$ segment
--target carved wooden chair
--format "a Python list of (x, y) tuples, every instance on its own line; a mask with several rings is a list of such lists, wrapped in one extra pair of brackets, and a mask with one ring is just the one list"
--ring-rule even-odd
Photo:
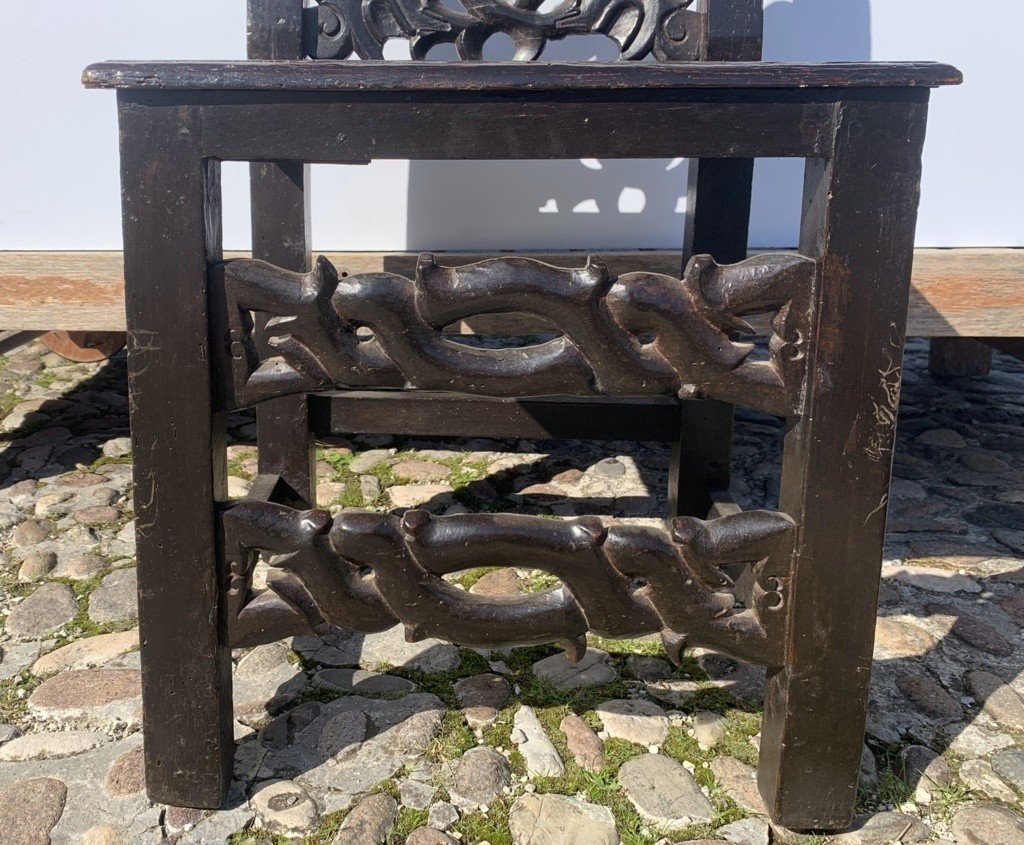
[[(576, 10), (537, 15), (539, 0), (516, 3), (517, 12), (496, 1), (466, 3), (467, 14), (456, 14), (438, 0), (393, 0), (385, 4), (362, 3), (325, 0), (303, 11), (302, 0), (249, 0), (248, 50), (250, 59), (383, 59), (382, 42), (388, 38), (407, 38), (413, 59), (423, 59), (439, 44), (453, 44), (462, 60), (481, 60), (484, 42), (495, 33), (508, 33), (515, 41), (517, 61), (538, 59), (546, 42), (576, 34), (604, 34), (615, 40), (623, 60), (692, 61), (758, 61), (761, 57), (764, 0), (637, 0), (616, 10), (603, 2), (585, 2)], [(538, 397), (515, 402), (469, 394), (398, 396), (388, 391), (355, 391), (333, 405), (335, 434), (371, 434), (655, 441), (672, 443), (667, 501), (669, 515), (703, 516), (728, 494), (733, 411), (728, 403), (713, 401), (680, 402), (676, 397)], [(744, 260), (747, 250), (753, 159), (709, 158), (690, 161), (688, 215), (679, 239), (683, 243), (681, 269), (693, 254), (708, 252), (724, 263)], [(292, 162), (258, 162), (251, 166), (251, 201), (254, 256), (299, 273), (310, 270), (308, 164)], [(283, 475), (311, 504), (315, 499), (313, 439), (296, 439), (292, 423), (310, 413), (306, 398), (298, 395), (258, 407), (259, 470)]]
[[(956, 69), (934, 64), (765, 65), (758, 63), (406, 63), (274, 60), (243, 63), (106, 63), (86, 69), (86, 85), (118, 89), (147, 777), (150, 797), (174, 805), (217, 807), (230, 781), (233, 753), (230, 649), (314, 631), (325, 622), (368, 633), (401, 623), (411, 640), (433, 636), (481, 648), (555, 642), (579, 659), (589, 631), (613, 637), (659, 633), (673, 660), (687, 644), (704, 645), (768, 668), (758, 785), (774, 820), (791, 828), (842, 828), (851, 819), (862, 744), (929, 88), (960, 81)], [(284, 230), (259, 211), (253, 216), (258, 258), (223, 261), (220, 244), (220, 161), (255, 161), (257, 194), (302, 207), (302, 162), (360, 162), (372, 158), (477, 159), (627, 157), (700, 159), (700, 186), (715, 173), (734, 186), (742, 163), (763, 155), (806, 160), (800, 254), (767, 254), (727, 265), (741, 245), (729, 236), (721, 253), (692, 256), (680, 278), (645, 272), (612, 274), (597, 256), (572, 269), (511, 255), (455, 268), (422, 255), (412, 278), (385, 272), (342, 277), (325, 259), (303, 268), (305, 251), (276, 240)], [(331, 432), (353, 392), (385, 390), (450, 402), (449, 392), (492, 398), (675, 397), (686, 410), (703, 401), (738, 404), (787, 418), (779, 510), (700, 512), (651, 528), (584, 517), (565, 521), (511, 514), (393, 515), (349, 509), (335, 517), (311, 507), (306, 458), (285, 443)], [(624, 56), (676, 57), (687, 3), (574, 3), (549, 13), (476, 1), (462, 15), (438, 4), (353, 3), (322, 24), (322, 36), (372, 58), (382, 37), (409, 36), (415, 57), (437, 41), (453, 41), (469, 59), (492, 30), (512, 33), (524, 58), (553, 37), (593, 29), (621, 37)], [(509, 310), (544, 316), (562, 335), (525, 349), (474, 349), (445, 338), (442, 328), (463, 317)], [(483, 563), (544, 568), (563, 582), (547, 592), (516, 598), (485, 598), (454, 589), (443, 575)], [(227, 498), (224, 420), (228, 411), (257, 407), (262, 471), (244, 501)], [(771, 327), (767, 360), (734, 337), (756, 316)], [(259, 553), (271, 556), (267, 591), (253, 591), (253, 568)], [(300, 234), (307, 218), (297, 211), (287, 218)]]

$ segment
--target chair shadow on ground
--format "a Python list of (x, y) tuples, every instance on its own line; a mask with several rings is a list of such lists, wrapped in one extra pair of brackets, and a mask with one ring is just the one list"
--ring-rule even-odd
[[(0, 495), (10, 486), (27, 478), (42, 481), (73, 469), (79, 465), (89, 466), (103, 456), (103, 444), (112, 438), (125, 436), (129, 433), (125, 354), (122, 350), (104, 363), (95, 373), (75, 384), (57, 398), (45, 399), (38, 410), (46, 419), (28, 413), (23, 421), (11, 430), (0, 433), (0, 444), (17, 447), (19, 452), (10, 459), (6, 471), (0, 471)], [(68, 440), (55, 442), (46, 431), (55, 428), (67, 428), (71, 435)]]

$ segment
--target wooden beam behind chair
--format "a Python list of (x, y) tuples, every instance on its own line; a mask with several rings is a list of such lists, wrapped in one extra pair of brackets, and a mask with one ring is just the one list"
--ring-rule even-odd
[[(990, 248), (962, 248), (916, 250), (907, 336), (930, 337), (1024, 337), (1024, 249)], [(0, 252), (0, 326), (7, 330), (125, 331), (121, 252)], [(416, 253), (331, 252), (326, 254), (339, 270), (351, 274), (370, 271), (411, 272), (415, 264)], [(612, 273), (642, 270), (678, 275), (678, 251), (647, 250), (628, 252), (602, 252)], [(535, 254), (548, 262), (570, 266), (583, 263), (585, 251)], [(437, 253), (441, 263), (467, 263), (495, 253)], [(537, 330), (536, 324), (503, 322), (501, 327), (526, 332)], [(487, 331), (495, 324), (477, 320), (471, 328)], [(247, 253), (230, 253), (235, 258)]]

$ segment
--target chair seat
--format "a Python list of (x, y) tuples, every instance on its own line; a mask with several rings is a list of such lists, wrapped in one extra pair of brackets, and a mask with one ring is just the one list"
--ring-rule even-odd
[(105, 62), (92, 65), (83, 72), (83, 83), (92, 88), (183, 90), (240, 90), (397, 92), (402, 91), (515, 92), (571, 90), (602, 90), (619, 92), (688, 89), (781, 88), (931, 87), (960, 83), (962, 74), (950, 66), (932, 62), (791, 64), (756, 62), (585, 62), (565, 63), (523, 62), (308, 61), (249, 61), (245, 62)]

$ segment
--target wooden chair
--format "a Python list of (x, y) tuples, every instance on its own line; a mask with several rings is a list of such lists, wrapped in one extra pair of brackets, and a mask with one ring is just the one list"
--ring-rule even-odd
[[(862, 746), (929, 88), (960, 81), (957, 70), (934, 64), (763, 65), (759, 63), (408, 63), (272, 60), (246, 63), (106, 63), (86, 69), (86, 85), (118, 89), (122, 171), (147, 785), (151, 799), (177, 805), (217, 807), (231, 779), (231, 650), (334, 624), (369, 632), (402, 623), (410, 640), (433, 636), (483, 648), (555, 641), (578, 660), (590, 630), (608, 637), (658, 633), (676, 661), (686, 644), (704, 645), (768, 668), (759, 786), (774, 821), (793, 829), (841, 829), (851, 818)], [(754, 157), (797, 157), (807, 161), (800, 254), (765, 254), (729, 265), (704, 252), (691, 257), (680, 277), (648, 272), (612, 274), (598, 256), (570, 269), (512, 255), (454, 268), (423, 254), (411, 278), (381, 271), (342, 278), (325, 258), (304, 269), (305, 249), (272, 245), (284, 230), (258, 210), (253, 228), (259, 252), (299, 271), (257, 259), (223, 260), (220, 243), (220, 161), (260, 161), (255, 187), (279, 208), (304, 206), (302, 162), (347, 162), (380, 158), (471, 159), (686, 157), (702, 161), (699, 179), (745, 186)], [(348, 509), (335, 517), (311, 507), (306, 453), (280, 444), (333, 431), (355, 392), (385, 390), (457, 409), (453, 393), (493, 399), (672, 397), (710, 421), (708, 441), (723, 431), (700, 402), (734, 403), (787, 418), (779, 509), (671, 517), (662, 528), (506, 514), (402, 515)], [(491, 2), (473, 3), (471, 14), (394, 0), (389, 15), (324, 21), (321, 35), (371, 58), (382, 37), (408, 36), (415, 57), (439, 41), (452, 41), (471, 59), (489, 31), (509, 32), (523, 57), (533, 57), (548, 38), (597, 29), (622, 37), (623, 56), (679, 57), (694, 19), (686, 5), (647, 4), (626, 36), (604, 0), (542, 13)], [(442, 328), (463, 317), (507, 311), (541, 314), (563, 334), (526, 349), (477, 350), (445, 339)], [(513, 600), (473, 596), (449, 586), (442, 575), (480, 564), (515, 565), (525, 560), (558, 576), (563, 586)], [(245, 500), (227, 499), (224, 436), (227, 411), (257, 407), (262, 470)], [(770, 325), (769, 357), (761, 361), (734, 335), (756, 316)], [(259, 553), (272, 555), (267, 591), (253, 592), (252, 574)], [(296, 209), (287, 232), (299, 237), (308, 218)]]
[[(549, 397), (521, 403), (464, 395), (418, 397), (363, 390), (335, 407), (333, 431), (341, 435), (386, 432), (395, 435), (463, 437), (572, 438), (603, 440), (646, 440), (673, 443), (667, 500), (669, 515), (706, 516), (714, 501), (722, 499), (729, 485), (733, 410), (726, 402), (680, 402), (674, 397), (638, 400)], [(575, 32), (604, 32), (621, 43), (623, 59), (754, 61), (761, 59), (763, 0), (674, 0), (668, 3), (635, 3), (644, 15), (674, 13), (661, 41), (650, 42), (655, 27), (644, 18), (631, 30), (617, 16), (600, 17), (594, 9), (585, 12), (570, 26), (550, 31), (548, 39)], [(381, 45), (367, 32), (342, 24), (346, 4), (327, 0), (303, 11), (302, 0), (248, 0), (248, 50), (250, 59), (339, 59), (355, 53), (365, 59), (382, 59)], [(753, 169), (752, 159), (718, 158), (690, 162), (688, 209), (682, 241), (681, 268), (696, 253), (711, 253), (721, 262), (738, 262), (746, 258)], [(293, 162), (261, 162), (251, 165), (253, 256), (297, 272), (310, 270), (309, 166)], [(292, 422), (309, 414), (307, 399), (298, 395), (258, 408), (259, 471), (283, 475), (312, 505), (315, 501), (314, 441), (295, 439)], [(483, 42), (496, 31), (517, 35), (512, 22), (497, 16), (442, 35), (429, 30), (412, 38), (411, 51), (421, 58), (435, 45), (454, 41), (462, 59), (480, 58)], [(535, 43), (519, 38), (517, 58), (533, 59), (539, 51)], [(407, 31), (378, 23), (377, 37), (407, 37)], [(396, 0), (392, 7), (413, 17), (416, 2)], [(426, 14), (446, 15), (428, 2)], [(533, 9), (541, 4), (534, 0), (519, 7)]]

